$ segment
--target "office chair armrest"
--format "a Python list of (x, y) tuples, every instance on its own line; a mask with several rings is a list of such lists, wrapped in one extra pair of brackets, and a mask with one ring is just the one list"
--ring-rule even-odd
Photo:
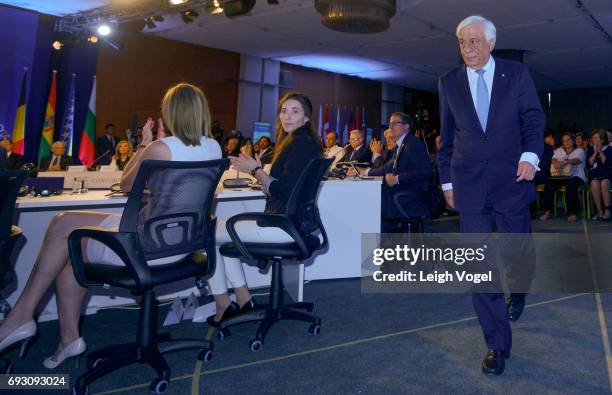
[(401, 215), (405, 218), (411, 218), (406, 212), (402, 206), (400, 202), (400, 198), (407, 196), (417, 196), (427, 194), (428, 190), (418, 190), (406, 190), (394, 193), (393, 196), (393, 201), (397, 209)]
[(281, 214), (269, 214), (258, 212), (248, 212), (233, 216), (227, 220), (226, 227), (230, 237), (244, 257), (248, 259), (254, 259), (238, 236), (235, 228), (236, 222), (249, 221), (257, 221), (264, 222), (266, 226), (280, 228), (289, 234), (300, 246), (304, 250), (306, 250), (306, 246), (300, 237), (295, 236), (299, 234), (286, 216)]
[(76, 279), (83, 286), (101, 285), (87, 277), (85, 268), (92, 262), (87, 262), (83, 259), (82, 242), (83, 239), (92, 239), (102, 243), (118, 255), (125, 265), (130, 271), (135, 280), (137, 286), (139, 290), (144, 291), (150, 289), (152, 285), (151, 273), (140, 247), (137, 234), (129, 232), (119, 232), (111, 230), (93, 227), (82, 227), (71, 232), (68, 239), (68, 244), (69, 254)]

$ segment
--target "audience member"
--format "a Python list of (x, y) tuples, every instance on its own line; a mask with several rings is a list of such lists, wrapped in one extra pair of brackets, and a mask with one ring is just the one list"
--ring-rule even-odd
[(575, 139), (576, 147), (581, 148), (586, 152), (586, 151), (588, 147), (588, 140), (582, 132), (577, 132), (575, 136)]
[(229, 136), (224, 147), (223, 157), (236, 156), (238, 156), (240, 152), (240, 141), (238, 137), (234, 136)]
[(344, 149), (337, 144), (338, 137), (336, 132), (331, 131), (327, 133), (325, 143), (324, 157), (329, 159), (330, 158), (335, 158), (330, 168), (335, 168), (336, 164), (344, 155)]
[(58, 140), (53, 143), (51, 147), (52, 154), (42, 159), (38, 170), (47, 171), (66, 171), (68, 167), (73, 164), (71, 157), (65, 154), (66, 145), (64, 141)]
[[(232, 166), (242, 172), (251, 173), (258, 181), (267, 195), (265, 212), (275, 214), (283, 212), (291, 192), (306, 163), (321, 156), (322, 152), (320, 141), (310, 122), (312, 118), (312, 105), (307, 96), (290, 91), (281, 98), (278, 108), (278, 118), (276, 124), (276, 138), (277, 144), (272, 161), (272, 167), (269, 175), (262, 171), (263, 164), (259, 157), (253, 158), (243, 154), (237, 158), (231, 157)], [(242, 312), (250, 311), (256, 306), (248, 290), (242, 264), (239, 259), (221, 256), (218, 252), (215, 272), (209, 281), (216, 305), (216, 315), (208, 318), (207, 322), (212, 326), (217, 326), (219, 322)], [(255, 221), (237, 223), (237, 233), (243, 242), (258, 242), (289, 243), (294, 241), (287, 233), (277, 227), (259, 227)], [(217, 225), (216, 243), (220, 245), (232, 241), (227, 232), (224, 220)], [(231, 301), (228, 294), (228, 280), (236, 295), (236, 302)]]
[(223, 141), (224, 135), (224, 130), (220, 127), (220, 123), (218, 120), (214, 120), (212, 125), (211, 132), (213, 137), (219, 144), (221, 146)]
[(603, 129), (594, 129), (591, 135), (592, 145), (587, 152), (586, 156), (587, 160), (589, 184), (595, 203), (597, 209), (597, 213), (593, 219), (597, 219), (610, 220), (610, 195), (609, 190), (612, 177), (612, 147), (608, 145), (607, 135)]
[(549, 145), (553, 150), (556, 148), (556, 142), (553, 131), (551, 130), (547, 130), (547, 131), (545, 134), (544, 140), (545, 144)]
[(399, 202), (404, 211), (415, 216), (422, 216), (427, 215), (429, 208), (429, 202), (423, 198), (422, 192), (426, 192), (433, 172), (432, 166), (427, 155), (427, 151), (423, 140), (417, 138), (409, 132), (412, 122), (411, 118), (407, 113), (395, 112), (390, 117), (389, 126), (391, 137), (397, 142), (393, 151), (392, 156), (382, 167), (369, 169), (364, 172), (367, 176), (384, 176), (384, 182), (382, 190), (381, 207), (382, 222), (381, 231), (384, 233), (393, 232), (397, 223), (384, 221), (385, 218), (400, 217), (401, 215), (394, 201), (394, 195), (398, 192), (404, 192), (411, 191), (416, 193), (403, 195)]
[(390, 129), (386, 129), (383, 134), (385, 140), (386, 146), (380, 141), (376, 139), (372, 139), (370, 145), (370, 149), (372, 152), (372, 167), (373, 169), (381, 167), (390, 160), (393, 155), (393, 150), (395, 146), (395, 140), (393, 137)]
[(258, 140), (259, 152), (261, 162), (264, 166), (271, 163), (273, 158), (274, 153), (274, 149), (272, 146), (270, 138), (266, 136), (263, 136)]
[(119, 143), (119, 139), (116, 135), (114, 137), (115, 125), (111, 123), (105, 124), (105, 135), (98, 137), (96, 141), (96, 148), (99, 159), (98, 158), (97, 164), (102, 165), (107, 165), (111, 163), (111, 159), (116, 150), (117, 144)]
[(341, 160), (343, 162), (354, 161), (354, 162), (370, 164), (372, 159), (372, 153), (369, 148), (365, 144), (365, 139), (363, 131), (358, 129), (355, 129), (349, 132), (349, 140), (350, 146)]
[(113, 161), (116, 165), (118, 170), (123, 171), (133, 155), (133, 151), (131, 145), (128, 140), (120, 140), (116, 147), (115, 154), (113, 157)]
[(12, 148), (13, 144), (11, 139), (6, 138), (0, 141), (0, 146), (3, 146), (6, 150), (7, 159), (6, 164), (6, 170), (13, 170), (20, 169), (25, 162), (24, 158), (22, 155), (12, 152)]
[(578, 188), (586, 182), (586, 178), (584, 168), (586, 159), (584, 149), (576, 147), (574, 138), (571, 134), (567, 133), (562, 136), (562, 146), (554, 151), (551, 168), (551, 176), (563, 176), (568, 177), (563, 179), (553, 178), (548, 178), (545, 183), (544, 194), (544, 212), (540, 218), (543, 222), (550, 217), (550, 213), (554, 206), (554, 192), (562, 186), (566, 186), (567, 220), (573, 223), (577, 219), (576, 215), (580, 208), (578, 196)]
[(551, 173), (550, 172), (554, 150), (554, 138), (551, 131), (550, 134), (547, 133), (544, 140), (545, 142), (542, 156), (539, 165), (539, 169), (536, 173), (534, 180), (535, 185), (545, 184), (546, 180), (550, 177)]
[(254, 157), (254, 148), (252, 142), (250, 138), (245, 138), (247, 139), (244, 139), (240, 148), (240, 153), (250, 156), (250, 157)]
[[(55, 282), (56, 301), (58, 306), (60, 342), (54, 355), (44, 360), (43, 365), (51, 369), (56, 367), (67, 358), (76, 356), (85, 352), (86, 348), (85, 342), (79, 334), (79, 319), (87, 290), (78, 284), (74, 276), (72, 267), (68, 260), (67, 238), (74, 229), (86, 226), (100, 227), (108, 229), (117, 229), (120, 222), (120, 215), (100, 212), (70, 211), (58, 214), (51, 222), (45, 236), (38, 256), (26, 285), (17, 302), (0, 327), (0, 352), (15, 343), (29, 341), (35, 334), (37, 330), (34, 314), (40, 301), (47, 292), (51, 284)], [(127, 165), (122, 175), (121, 186), (124, 191), (130, 191), (141, 163), (145, 160), (166, 160), (198, 161), (217, 159), (221, 157), (221, 149), (210, 133), (210, 114), (207, 100), (199, 88), (188, 84), (179, 84), (168, 90), (162, 103), (162, 114), (173, 136), (153, 141), (153, 121), (150, 117), (143, 129), (142, 142), (133, 158)], [(112, 265), (123, 266), (121, 259), (107, 247), (97, 241), (88, 241), (85, 246), (88, 260)], [(146, 204), (155, 204), (155, 199)]]

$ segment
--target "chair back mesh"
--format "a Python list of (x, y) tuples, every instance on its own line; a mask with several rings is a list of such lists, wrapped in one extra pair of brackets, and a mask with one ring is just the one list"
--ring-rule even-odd
[(204, 248), (207, 238), (207, 221), (210, 221), (214, 194), (222, 173), (228, 165), (228, 159), (195, 162), (163, 161), (144, 161), (141, 165), (121, 220), (120, 232), (137, 232), (140, 244), (147, 260), (187, 253)]
[(319, 216), (317, 204), (317, 193), (324, 175), (326, 171), (333, 161), (333, 159), (313, 158), (307, 165), (299, 177), (289, 198), (286, 208), (286, 213), (294, 222), (297, 228), (303, 236), (309, 235), (321, 229), (322, 225)]

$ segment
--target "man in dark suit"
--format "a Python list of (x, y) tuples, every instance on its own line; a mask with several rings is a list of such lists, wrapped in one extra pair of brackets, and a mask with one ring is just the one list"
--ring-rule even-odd
[[(105, 135), (97, 138), (96, 142), (96, 146), (97, 154), (99, 158), (97, 164), (102, 165), (109, 165), (113, 156), (115, 155), (115, 151), (117, 146), (119, 142), (119, 138), (116, 136), (114, 136), (115, 124), (110, 123), (105, 126)], [(100, 156), (105, 155), (102, 157)]]
[(0, 142), (0, 145), (5, 148), (6, 152), (7, 159), (6, 164), (6, 170), (13, 170), (20, 169), (25, 162), (23, 155), (17, 154), (12, 152), (12, 140), (7, 138)]
[[(441, 181), (447, 203), (459, 212), (461, 233), (492, 233), (494, 221), (498, 232), (527, 235), (530, 240), (531, 227), (529, 204), (535, 199), (535, 187), (533, 181), (543, 149), (544, 116), (534, 84), (526, 66), (516, 62), (494, 58), (490, 55), (495, 45), (496, 29), (492, 22), (478, 16), (472, 16), (463, 20), (457, 27), (457, 36), (464, 65), (457, 67), (440, 78), (438, 89), (440, 103), (441, 143), (438, 155)], [(517, 320), (525, 304), (525, 293), (512, 293), (507, 306), (499, 287), (490, 293), (473, 293), (473, 303), (489, 349), (482, 363), (483, 373), (500, 375), (505, 370), (505, 359), (509, 356), (512, 337), (508, 320)], [(535, 259), (532, 251), (525, 254), (525, 262)], [(508, 285), (512, 281), (509, 270)], [(521, 274), (529, 276), (528, 269)]]
[(372, 153), (369, 148), (365, 144), (365, 139), (363, 131), (358, 129), (350, 131), (349, 138), (350, 148), (348, 148), (346, 153), (340, 161), (343, 162), (354, 161), (354, 162), (370, 164), (372, 159)]
[[(400, 214), (394, 202), (393, 196), (399, 192), (410, 191), (416, 193), (404, 195), (400, 201), (402, 208), (407, 212), (418, 216), (427, 214), (428, 204), (422, 193), (427, 191), (428, 184), (433, 172), (432, 166), (428, 158), (425, 144), (409, 132), (412, 122), (411, 118), (408, 114), (397, 112), (391, 115), (389, 123), (390, 136), (396, 143), (390, 159), (381, 167), (365, 170), (365, 174), (371, 176), (384, 176), (384, 184), (382, 189), (381, 212), (383, 219), (389, 217), (399, 217)], [(394, 224), (383, 221), (381, 232), (388, 233), (394, 230)]]
[(5, 170), (6, 170), (7, 162), (7, 153), (6, 149), (2, 146), (0, 146), (0, 171)]
[(66, 146), (64, 141), (58, 140), (53, 143), (51, 148), (52, 154), (42, 159), (40, 165), (39, 170), (44, 171), (66, 171), (68, 167), (73, 164), (72, 159), (70, 156), (65, 155), (65, 150)]
[(273, 149), (270, 138), (263, 136), (258, 140), (258, 144), (260, 149), (259, 154), (262, 165), (270, 164), (272, 162), (274, 149)]

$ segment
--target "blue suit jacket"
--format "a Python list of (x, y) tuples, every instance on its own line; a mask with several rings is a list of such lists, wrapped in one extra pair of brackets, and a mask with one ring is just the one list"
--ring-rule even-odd
[(402, 190), (414, 190), (423, 191), (427, 189), (428, 184), (433, 172), (432, 165), (428, 157), (424, 143), (408, 132), (404, 138), (401, 145), (398, 150), (398, 154), (396, 168), (393, 167), (393, 156), (384, 166), (369, 170), (368, 176), (383, 176), (388, 173), (398, 174), (399, 184), (395, 186), (391, 189)]
[(519, 160), (523, 152), (532, 152), (542, 157), (545, 117), (534, 84), (525, 65), (517, 62), (496, 58), (494, 76), (486, 132), (481, 129), (469, 88), (466, 66), (459, 66), (441, 77), (438, 85), (440, 105), (441, 135), (441, 145), (438, 155), (441, 184), (452, 182), (455, 207), (460, 213), (480, 213), (487, 202), (498, 212), (512, 212), (523, 208), (535, 199), (535, 187), (533, 182), (516, 182)]

